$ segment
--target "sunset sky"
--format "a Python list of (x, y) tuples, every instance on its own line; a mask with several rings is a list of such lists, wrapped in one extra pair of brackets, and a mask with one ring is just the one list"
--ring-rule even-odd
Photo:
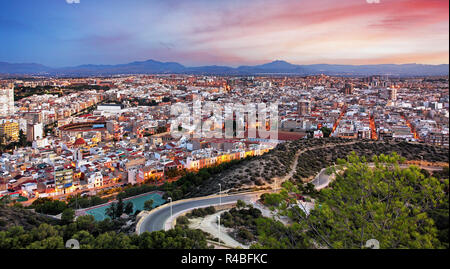
[(297, 64), (327, 63), (332, 64), (358, 64), (407, 63), (441, 64), (449, 62), (449, 0), (382, 0), (378, 3), (369, 4), (366, 0), (203, 0), (165, 0), (155, 1), (133, 0), (80, 0), (80, 4), (69, 4), (64, 0), (16, 0), (2, 2), (0, 10), (0, 61), (19, 63), (34, 62), (56, 67), (84, 64), (115, 64), (152, 59), (163, 61), (175, 61), (188, 66), (209, 65), (223, 65), (234, 66), (259, 64), (276, 60), (283, 60)]

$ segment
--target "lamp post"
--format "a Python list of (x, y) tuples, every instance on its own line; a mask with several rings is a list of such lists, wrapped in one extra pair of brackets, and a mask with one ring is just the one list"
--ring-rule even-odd
[[(319, 178), (318, 186), (322, 185), (320, 183), (321, 181), (321, 177), (322, 173), (319, 173), (318, 178), (319, 176), (318, 180)], [(326, 171), (327, 170), (323, 171), (326, 172)], [(325, 169), (326, 169), (326, 168), (325, 167)]]
[(220, 215), (217, 216), (218, 222), (218, 238), (220, 244)]
[(170, 197), (168, 197), (168, 200), (170, 200), (170, 207), (171, 219), (172, 217), (172, 198)]
[(219, 206), (221, 206), (221, 185), (222, 184), (218, 183), (219, 187)]

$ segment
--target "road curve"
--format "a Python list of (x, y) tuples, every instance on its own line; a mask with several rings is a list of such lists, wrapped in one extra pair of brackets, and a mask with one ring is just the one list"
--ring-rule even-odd
[[(140, 234), (146, 231), (150, 232), (155, 231), (164, 230), (165, 223), (171, 218), (170, 205), (166, 206), (162, 206), (160, 209), (156, 208), (148, 215), (143, 217), (144, 218), (137, 231), (139, 235)], [(219, 196), (212, 197), (206, 197), (193, 200), (189, 199), (185, 201), (175, 201), (172, 206), (172, 214), (175, 215), (183, 211), (200, 207), (218, 205), (219, 203)], [(221, 200), (222, 203), (228, 203), (235, 202), (239, 200), (246, 200), (253, 197), (259, 194), (251, 193), (247, 193), (245, 194), (222, 195)]]

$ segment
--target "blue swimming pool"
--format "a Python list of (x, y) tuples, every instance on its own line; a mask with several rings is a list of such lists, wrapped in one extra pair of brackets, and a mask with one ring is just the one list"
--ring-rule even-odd
[[(144, 203), (148, 200), (152, 199), (154, 201), (153, 203), (153, 207), (155, 207), (165, 203), (165, 201), (160, 194), (156, 193), (149, 193), (151, 194), (143, 195), (138, 197), (125, 200), (124, 199), (125, 204), (127, 202), (132, 202), (133, 206), (133, 214), (137, 210), (143, 210), (144, 208)], [(103, 219), (109, 218), (106, 214), (106, 209), (111, 205), (109, 204), (106, 205), (91, 209), (86, 211), (87, 214), (93, 215), (95, 220), (100, 221), (105, 220)]]

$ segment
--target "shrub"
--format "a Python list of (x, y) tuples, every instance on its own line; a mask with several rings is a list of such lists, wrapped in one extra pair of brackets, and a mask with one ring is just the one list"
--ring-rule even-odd
[(190, 222), (188, 218), (189, 217), (183, 216), (181, 216), (177, 218), (176, 223), (176, 224), (183, 225), (188, 225)]

